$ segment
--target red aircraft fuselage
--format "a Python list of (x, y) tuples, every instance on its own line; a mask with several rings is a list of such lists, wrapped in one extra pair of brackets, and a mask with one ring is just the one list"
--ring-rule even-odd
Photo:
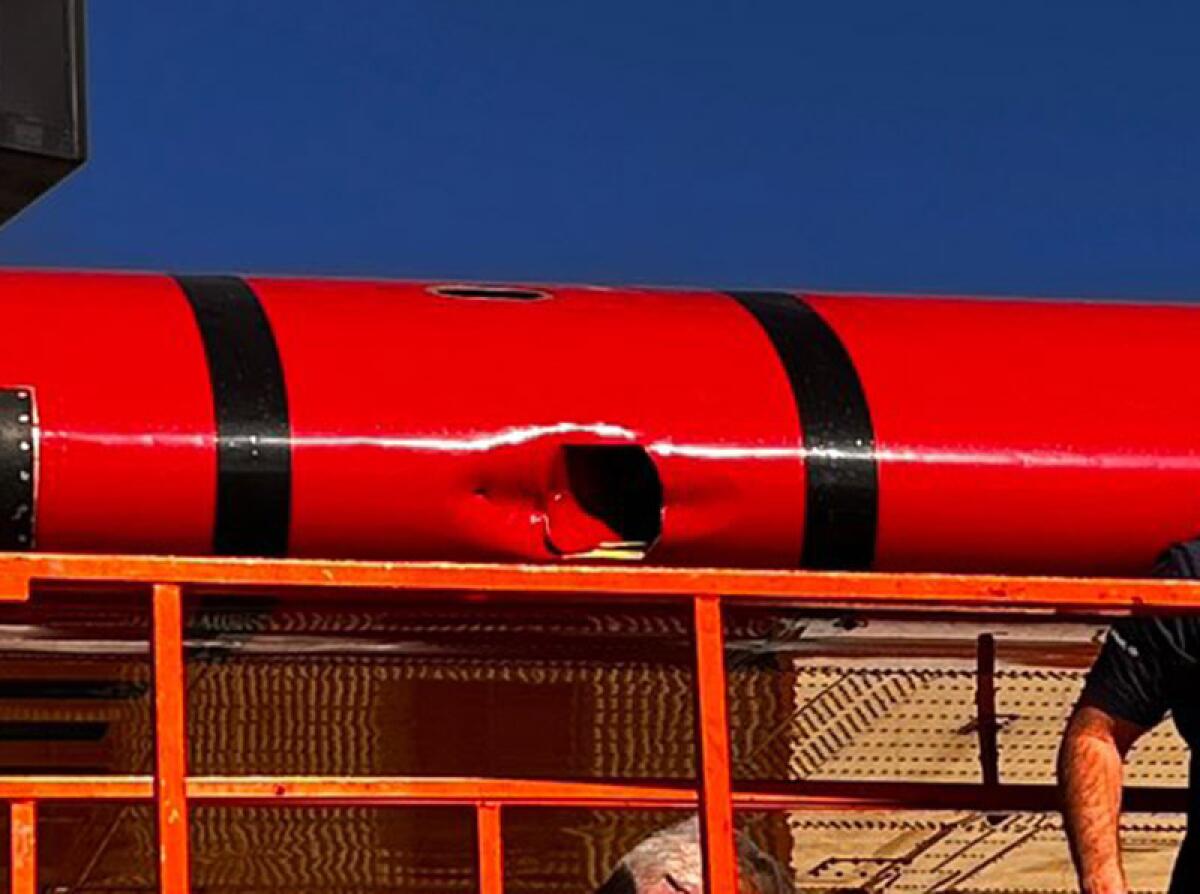
[(1183, 399), (1200, 347), (1200, 307), (569, 287), (462, 287), (411, 283), (3, 272), (0, 282), (0, 487), (0, 547), (18, 549), (478, 560), (556, 560), (610, 550), (658, 564), (1140, 574), (1170, 541), (1200, 533), (1200, 416)]

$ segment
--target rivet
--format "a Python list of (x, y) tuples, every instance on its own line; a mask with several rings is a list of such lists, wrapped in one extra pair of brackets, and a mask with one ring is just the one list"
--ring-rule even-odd
[(31, 419), (30, 415), (26, 413), (18, 414), (18, 422), (23, 423), (30, 423)]
[(31, 473), (26, 470), (21, 470), (19, 474), (20, 480), (26, 482), (31, 481)]
[(31, 451), (31, 446), (30, 442), (26, 441), (21, 441), (19, 445), (20, 450), (26, 452)]

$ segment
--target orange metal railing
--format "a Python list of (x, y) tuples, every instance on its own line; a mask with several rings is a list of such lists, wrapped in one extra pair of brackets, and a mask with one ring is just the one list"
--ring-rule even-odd
[[(611, 567), (372, 563), (18, 554), (0, 557), (0, 603), (27, 600), (33, 591), (87, 587), (145, 589), (153, 598), (153, 655), (156, 763), (154, 776), (0, 777), (0, 799), (10, 803), (11, 892), (33, 894), (37, 891), (37, 806), (39, 802), (80, 800), (153, 801), (157, 809), (160, 890), (174, 894), (189, 892), (189, 803), (471, 805), (476, 812), (480, 894), (501, 894), (503, 887), (502, 811), (511, 806), (699, 809), (709, 891), (737, 891), (733, 823), (734, 809), (845, 809), (908, 806), (1053, 809), (1055, 793), (1043, 786), (1004, 786), (985, 768), (983, 785), (921, 785), (812, 783), (734, 789), (731, 783), (723, 615), (727, 603), (851, 607), (901, 611), (1094, 615), (1134, 611), (1200, 611), (1200, 582), (938, 575), (894, 575)], [(389, 590), (396, 598), (433, 591), (473, 598), (485, 594), (517, 594), (537, 598), (598, 597), (642, 601), (689, 599), (693, 612), (696, 670), (698, 782), (694, 787), (478, 778), (336, 777), (198, 777), (188, 775), (182, 603), (190, 591), (259, 592), (265, 587), (277, 596), (331, 589)], [(1134, 809), (1161, 809), (1179, 806), (1179, 792), (1141, 789), (1129, 801)], [(980, 698), (981, 717), (989, 708), (986, 688)]]

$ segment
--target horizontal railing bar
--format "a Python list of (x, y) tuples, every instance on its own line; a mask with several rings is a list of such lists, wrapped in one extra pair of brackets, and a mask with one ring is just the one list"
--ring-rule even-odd
[[(484, 800), (508, 805), (543, 804), (630, 806), (687, 806), (696, 803), (696, 791), (686, 787), (654, 786), (599, 783), (504, 779), (393, 777), (277, 776), (191, 776), (185, 782), (188, 801), (213, 802), (319, 803), (324, 802), (352, 803), (473, 804)], [(0, 801), (86, 800), (151, 801), (154, 796), (152, 775), (130, 776), (0, 776)]]
[(601, 783), (505, 779), (441, 778), (229, 777), (191, 777), (188, 782), (188, 800), (202, 801), (332, 803), (388, 803), (469, 805), (485, 802), (514, 806), (686, 807), (696, 803), (696, 793), (692, 788)]
[[(868, 811), (877, 810), (1019, 812), (1043, 813), (1059, 811), (1062, 793), (1055, 785), (1023, 784), (986, 785), (975, 783), (835, 781), (831, 782), (789, 782), (770, 784), (744, 784), (734, 794), (735, 803), (740, 810)], [(1123, 810), (1134, 813), (1162, 813), (1185, 812), (1188, 806), (1188, 793), (1186, 788), (1133, 786), (1124, 790)]]
[[(694, 808), (698, 800), (694, 788), (682, 786), (513, 779), (299, 776), (194, 776), (187, 778), (187, 800), (203, 803), (319, 805), (377, 804), (408, 805), (472, 805), (485, 801), (510, 806), (673, 809)], [(1060, 797), (1056, 786), (1004, 784), (992, 787), (971, 783), (837, 781), (833, 782), (742, 783), (732, 794), (739, 810), (962, 810), (1047, 812), (1057, 810)], [(0, 801), (75, 801), (82, 800), (149, 801), (153, 798), (152, 776), (102, 776), (40, 777), (0, 777)], [(1125, 809), (1132, 812), (1181, 812), (1186, 809), (1187, 793), (1184, 788), (1132, 787), (1125, 791)]]
[(0, 801), (66, 801), (89, 800), (150, 801), (153, 797), (153, 777), (148, 775), (130, 776), (6, 776), (0, 777)]
[(236, 588), (271, 587), (284, 596), (287, 588), (349, 588), (398, 591), (458, 591), (504, 593), (589, 595), (640, 600), (713, 594), (744, 601), (908, 607), (1082, 611), (1104, 611), (1137, 608), (1200, 610), (1200, 581), (1083, 578), (1039, 578), (980, 575), (899, 574), (667, 568), (642, 566), (522, 565), (432, 563), (348, 562), (12, 553), (0, 557), (0, 599), (26, 599), (30, 584), (174, 584)]

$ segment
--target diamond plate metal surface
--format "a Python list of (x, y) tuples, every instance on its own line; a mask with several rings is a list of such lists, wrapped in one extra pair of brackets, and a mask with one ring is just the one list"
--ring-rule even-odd
[[(801, 779), (967, 783), (981, 781), (976, 705), (975, 639), (983, 632), (993, 633), (997, 642), (996, 707), (1001, 782), (1016, 784), (1053, 784), (1058, 741), (1100, 641), (1103, 626), (1092, 624), (1027, 624), (996, 627), (976, 624), (872, 621), (847, 625), (812, 622), (800, 638), (777, 645), (775, 672), (785, 679), (793, 694), (791, 708), (774, 723), (761, 722), (735, 736), (735, 762), (742, 776)], [(1126, 782), (1131, 785), (1185, 787), (1189, 751), (1169, 721), (1142, 738), (1130, 756)], [(754, 713), (746, 700), (762, 686), (745, 691), (731, 686), (733, 709), (740, 717)], [(782, 742), (787, 761), (767, 767), (755, 757), (773, 749), (777, 753)]]
[[(1055, 815), (984, 815), (976, 813), (869, 813), (842, 816), (791, 814), (787, 824), (795, 843), (790, 862), (796, 871), (797, 891), (811, 894), (856, 891), (904, 894), (1075, 894), (1076, 888), (1060, 820)], [(1127, 850), (1126, 866), (1138, 892), (1165, 892), (1175, 854), (1186, 827), (1183, 817), (1153, 815), (1131, 819), (1123, 824), (1122, 834)]]

